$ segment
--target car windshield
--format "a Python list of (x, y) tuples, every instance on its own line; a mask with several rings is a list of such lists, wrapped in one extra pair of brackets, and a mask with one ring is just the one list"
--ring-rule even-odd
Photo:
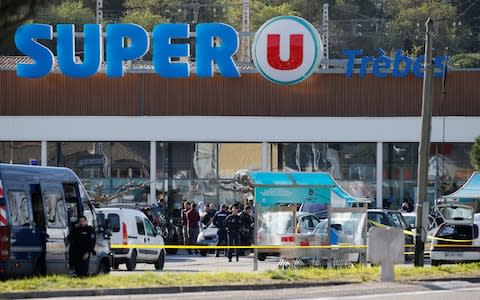
[(269, 233), (274, 234), (282, 234), (286, 233), (293, 232), (293, 216), (292, 212), (266, 212), (261, 219), (261, 227), (265, 228)]
[(396, 226), (393, 220), (392, 219), (391, 215), (380, 212), (368, 212), (368, 219), (374, 222), (389, 226)]
[(410, 226), (415, 226), (415, 215), (404, 215), (403, 217), (406, 223)]
[(449, 206), (445, 207), (441, 207), (439, 208), (440, 212), (444, 217), (445, 219), (456, 220), (472, 220), (473, 218), (473, 210), (471, 207), (453, 206)]
[(389, 216), (390, 215), (393, 222), (395, 226), (396, 227), (406, 229), (408, 228), (407, 225), (402, 216), (399, 212), (389, 212)]
[(320, 219), (323, 219), (328, 217), (328, 209), (326, 205), (325, 204), (313, 203), (303, 203), (299, 210), (299, 212), (305, 212), (313, 214)]

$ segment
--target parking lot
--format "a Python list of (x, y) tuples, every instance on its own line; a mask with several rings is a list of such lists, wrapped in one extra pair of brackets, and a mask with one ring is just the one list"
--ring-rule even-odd
[[(179, 254), (171, 255), (167, 255), (164, 267), (163, 272), (218, 272), (224, 271), (237, 272), (253, 271), (253, 254), (246, 256), (240, 256), (239, 260), (237, 263), (234, 257), (232, 262), (228, 262), (228, 258), (224, 256), (216, 257), (213, 255), (209, 255), (206, 257), (202, 257), (198, 255), (192, 255), (181, 252)], [(266, 261), (258, 263), (258, 271), (264, 271), (278, 268), (279, 257), (269, 257)], [(150, 271), (155, 271), (154, 264), (146, 264), (138, 263), (135, 272)], [(129, 274), (124, 264), (120, 265), (120, 269), (112, 272), (116, 274)]]
[[(202, 257), (198, 255), (190, 255), (179, 251), (179, 254), (171, 255), (167, 255), (163, 271), (161, 272), (220, 272), (224, 271), (235, 272), (240, 272), (253, 271), (253, 254), (245, 257), (241, 256), (238, 263), (233, 258), (233, 262), (228, 262), (227, 258), (223, 256), (217, 258), (213, 255), (209, 255), (206, 257)], [(265, 271), (279, 268), (278, 267), (279, 259), (278, 257), (268, 257), (264, 262), (258, 262), (258, 271)], [(154, 264), (148, 264), (138, 263), (135, 272), (139, 272), (150, 271), (155, 272)], [(129, 274), (124, 264), (120, 266), (119, 270), (111, 271), (115, 274)], [(425, 257), (425, 267), (430, 267), (430, 260)], [(404, 266), (413, 266), (413, 262), (405, 262)]]

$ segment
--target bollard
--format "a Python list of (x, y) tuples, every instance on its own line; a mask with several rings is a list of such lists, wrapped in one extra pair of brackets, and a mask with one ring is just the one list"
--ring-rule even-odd
[(381, 227), (372, 227), (368, 233), (368, 241), (367, 256), (369, 261), (374, 264), (379, 264), (381, 269), (381, 280), (384, 282), (390, 282), (394, 281), (394, 265), (404, 263), (404, 250), (405, 238), (402, 229), (391, 227), (379, 228)]

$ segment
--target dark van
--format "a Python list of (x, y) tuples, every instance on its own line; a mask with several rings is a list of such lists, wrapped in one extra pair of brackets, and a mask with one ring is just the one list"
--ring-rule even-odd
[(96, 257), (90, 259), (91, 264), (88, 272), (92, 274), (109, 272), (111, 265), (111, 257), (108, 232), (103, 225), (98, 225), (94, 209), (80, 181), (74, 172), (67, 168), (47, 167), (19, 165), (0, 164), (0, 277), (5, 277), (47, 274), (66, 274), (70, 272), (68, 235), (81, 214), (88, 216), (97, 233)]

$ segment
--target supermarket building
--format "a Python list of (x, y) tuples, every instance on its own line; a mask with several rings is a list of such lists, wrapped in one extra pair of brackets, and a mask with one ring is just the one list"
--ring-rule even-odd
[[(18, 63), (29, 63), (29, 57), (0, 57), (0, 163), (30, 163), (33, 159), (46, 166), (68, 166), (76, 171), (89, 190), (100, 195), (107, 194), (128, 183), (142, 183), (166, 197), (170, 209), (179, 209), (183, 198), (199, 202), (229, 203), (246, 197), (225, 187), (239, 169), (261, 169), (277, 171), (329, 171), (353, 196), (373, 198), (377, 207), (398, 208), (404, 200), (413, 200), (416, 192), (417, 155), (420, 130), (421, 97), (423, 80), (412, 75), (402, 78), (378, 78), (369, 73), (363, 78), (354, 73), (349, 79), (344, 73), (329, 69), (320, 69), (303, 82), (295, 85), (281, 85), (265, 80), (251, 64), (238, 65), (241, 78), (224, 78), (217, 74), (212, 78), (198, 78), (164, 79), (154, 73), (151, 62), (137, 61), (130, 65), (123, 78), (111, 79), (101, 73), (85, 79), (71, 79), (56, 71), (40, 79), (17, 78), (15, 67)], [(438, 196), (436, 187), (446, 192), (460, 186), (472, 174), (469, 152), (475, 137), (480, 136), (480, 71), (450, 71), (447, 76), (446, 93), (441, 97), (441, 80), (435, 81), (430, 168), (430, 197)], [(133, 200), (155, 201), (155, 194), (148, 195), (132, 192)]]

